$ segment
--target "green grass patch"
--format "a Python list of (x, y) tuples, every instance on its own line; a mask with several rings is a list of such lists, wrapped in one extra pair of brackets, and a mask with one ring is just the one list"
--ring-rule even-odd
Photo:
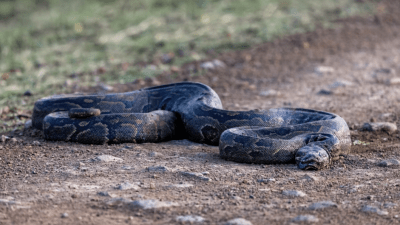
[[(223, 51), (247, 48), (253, 45), (272, 40), (280, 36), (313, 30), (316, 25), (327, 27), (332, 26), (331, 20), (356, 15), (364, 15), (374, 12), (374, 3), (357, 3), (353, 0), (191, 0), (184, 1), (176, 0), (146, 0), (141, 1), (119, 0), (71, 0), (67, 1), (57, 0), (10, 0), (0, 2), (0, 110), (6, 106), (27, 110), (32, 109), (34, 101), (41, 97), (52, 94), (71, 91), (70, 85), (96, 85), (97, 81), (110, 84), (131, 82), (138, 78), (153, 76), (169, 70), (172, 65), (179, 66), (190, 61), (204, 59), (208, 50)], [(162, 64), (162, 55), (169, 54), (174, 56), (173, 63)], [(31, 98), (21, 97), (26, 90), (30, 90), (33, 94)], [(1, 124), (8, 119), (3, 116), (0, 120)]]

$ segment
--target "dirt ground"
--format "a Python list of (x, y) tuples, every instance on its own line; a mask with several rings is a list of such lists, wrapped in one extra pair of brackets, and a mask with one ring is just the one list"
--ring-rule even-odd
[[(226, 109), (237, 110), (262, 109), (284, 107), (298, 107), (329, 111), (340, 115), (348, 122), (354, 144), (350, 154), (341, 156), (330, 168), (320, 171), (301, 171), (294, 165), (272, 165), (240, 164), (220, 159), (218, 147), (205, 145), (182, 140), (160, 143), (104, 145), (97, 146), (58, 142), (48, 142), (30, 132), (17, 131), (6, 135), (15, 137), (18, 143), (0, 143), (0, 224), (183, 224), (188, 223), (223, 224), (232, 219), (243, 218), (254, 224), (290, 224), (294, 223), (337, 224), (400, 224), (400, 167), (378, 167), (379, 162), (390, 159), (400, 160), (400, 133), (373, 132), (361, 131), (362, 125), (367, 122), (392, 122), (399, 126), (400, 96), (400, 53), (400, 1), (380, 1), (378, 14), (367, 18), (352, 18), (337, 22), (338, 28), (291, 36), (246, 50), (217, 55), (210, 55), (210, 59), (218, 59), (225, 63), (226, 67), (202, 72), (194, 77), (192, 72), (199, 69), (200, 63), (187, 64), (177, 77), (170, 74), (125, 85), (117, 85), (115, 89), (125, 91), (135, 90), (142, 87), (185, 80), (201, 82), (213, 87), (220, 96)], [(153, 205), (164, 207), (144, 209), (139, 200), (158, 200)], [(313, 209), (311, 204), (331, 200), (331, 208)], [(111, 162), (105, 162), (93, 160), (102, 155), (111, 155), (119, 158)], [(298, 197), (285, 195), (287, 190), (301, 191), (306, 194)], [(200, 219), (204, 222), (188, 221), (184, 222), (182, 218)]]

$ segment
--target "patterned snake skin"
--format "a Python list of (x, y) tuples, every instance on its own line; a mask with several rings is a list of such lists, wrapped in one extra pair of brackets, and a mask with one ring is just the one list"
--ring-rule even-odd
[(220, 156), (225, 159), (238, 162), (271, 164), (296, 162), (300, 169), (320, 169), (329, 165), (332, 160), (349, 151), (351, 144), (349, 129), (345, 121), (337, 115), (325, 112), (305, 109), (283, 108), (264, 110), (240, 111), (231, 111), (223, 110), (221, 102), (217, 94), (209, 87), (200, 83), (182, 82), (173, 84), (165, 85), (124, 93), (101, 95), (68, 95), (56, 96), (40, 99), (35, 103), (32, 122), (35, 128), (43, 130), (45, 139), (53, 141), (69, 141), (90, 144), (118, 143), (129, 142), (139, 143), (144, 142), (160, 142), (180, 138), (187, 138), (195, 142), (218, 145), (220, 150)]

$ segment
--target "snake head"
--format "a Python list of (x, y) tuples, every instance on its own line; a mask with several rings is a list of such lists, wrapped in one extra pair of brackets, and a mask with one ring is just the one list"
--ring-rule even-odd
[(295, 159), (299, 169), (308, 170), (318, 170), (323, 168), (327, 166), (330, 162), (328, 153), (322, 148), (318, 146), (314, 145), (312, 146), (305, 146), (299, 149), (296, 153)]

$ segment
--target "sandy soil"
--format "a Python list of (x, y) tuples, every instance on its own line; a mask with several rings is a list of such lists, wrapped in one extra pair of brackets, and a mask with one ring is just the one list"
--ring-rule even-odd
[[(393, 159), (400, 160), (400, 133), (362, 131), (362, 125), (367, 122), (390, 122), (399, 125), (400, 82), (397, 78), (400, 74), (400, 1), (381, 1), (381, 6), (388, 14), (380, 13), (369, 18), (353, 18), (338, 22), (339, 28), (331, 30), (318, 29), (311, 33), (291, 36), (246, 50), (214, 56), (227, 66), (204, 72), (194, 77), (191, 72), (200, 68), (200, 63), (187, 64), (176, 79), (170, 74), (126, 85), (118, 85), (116, 89), (126, 91), (157, 84), (186, 80), (202, 82), (214, 88), (221, 97), (226, 109), (235, 110), (261, 109), (284, 107), (301, 107), (333, 112), (340, 115), (348, 122), (354, 143), (351, 154), (341, 156), (330, 168), (320, 171), (301, 171), (294, 165), (272, 165), (240, 164), (219, 159), (218, 147), (178, 140), (163, 143), (127, 144), (97, 146), (58, 142), (48, 142), (29, 131), (18, 131), (6, 135), (16, 138), (17, 142), (0, 143), (0, 224), (175, 224), (184, 223), (223, 224), (232, 219), (242, 218), (254, 224), (290, 224), (294, 223), (337, 224), (400, 224), (400, 172), (397, 166), (378, 166), (381, 161)], [(118, 157), (110, 162), (101, 161), (102, 154)], [(298, 196), (286, 195), (288, 190), (295, 190)], [(323, 201), (331, 201), (327, 204), (312, 205)], [(144, 200), (157, 200), (150, 203)]]

